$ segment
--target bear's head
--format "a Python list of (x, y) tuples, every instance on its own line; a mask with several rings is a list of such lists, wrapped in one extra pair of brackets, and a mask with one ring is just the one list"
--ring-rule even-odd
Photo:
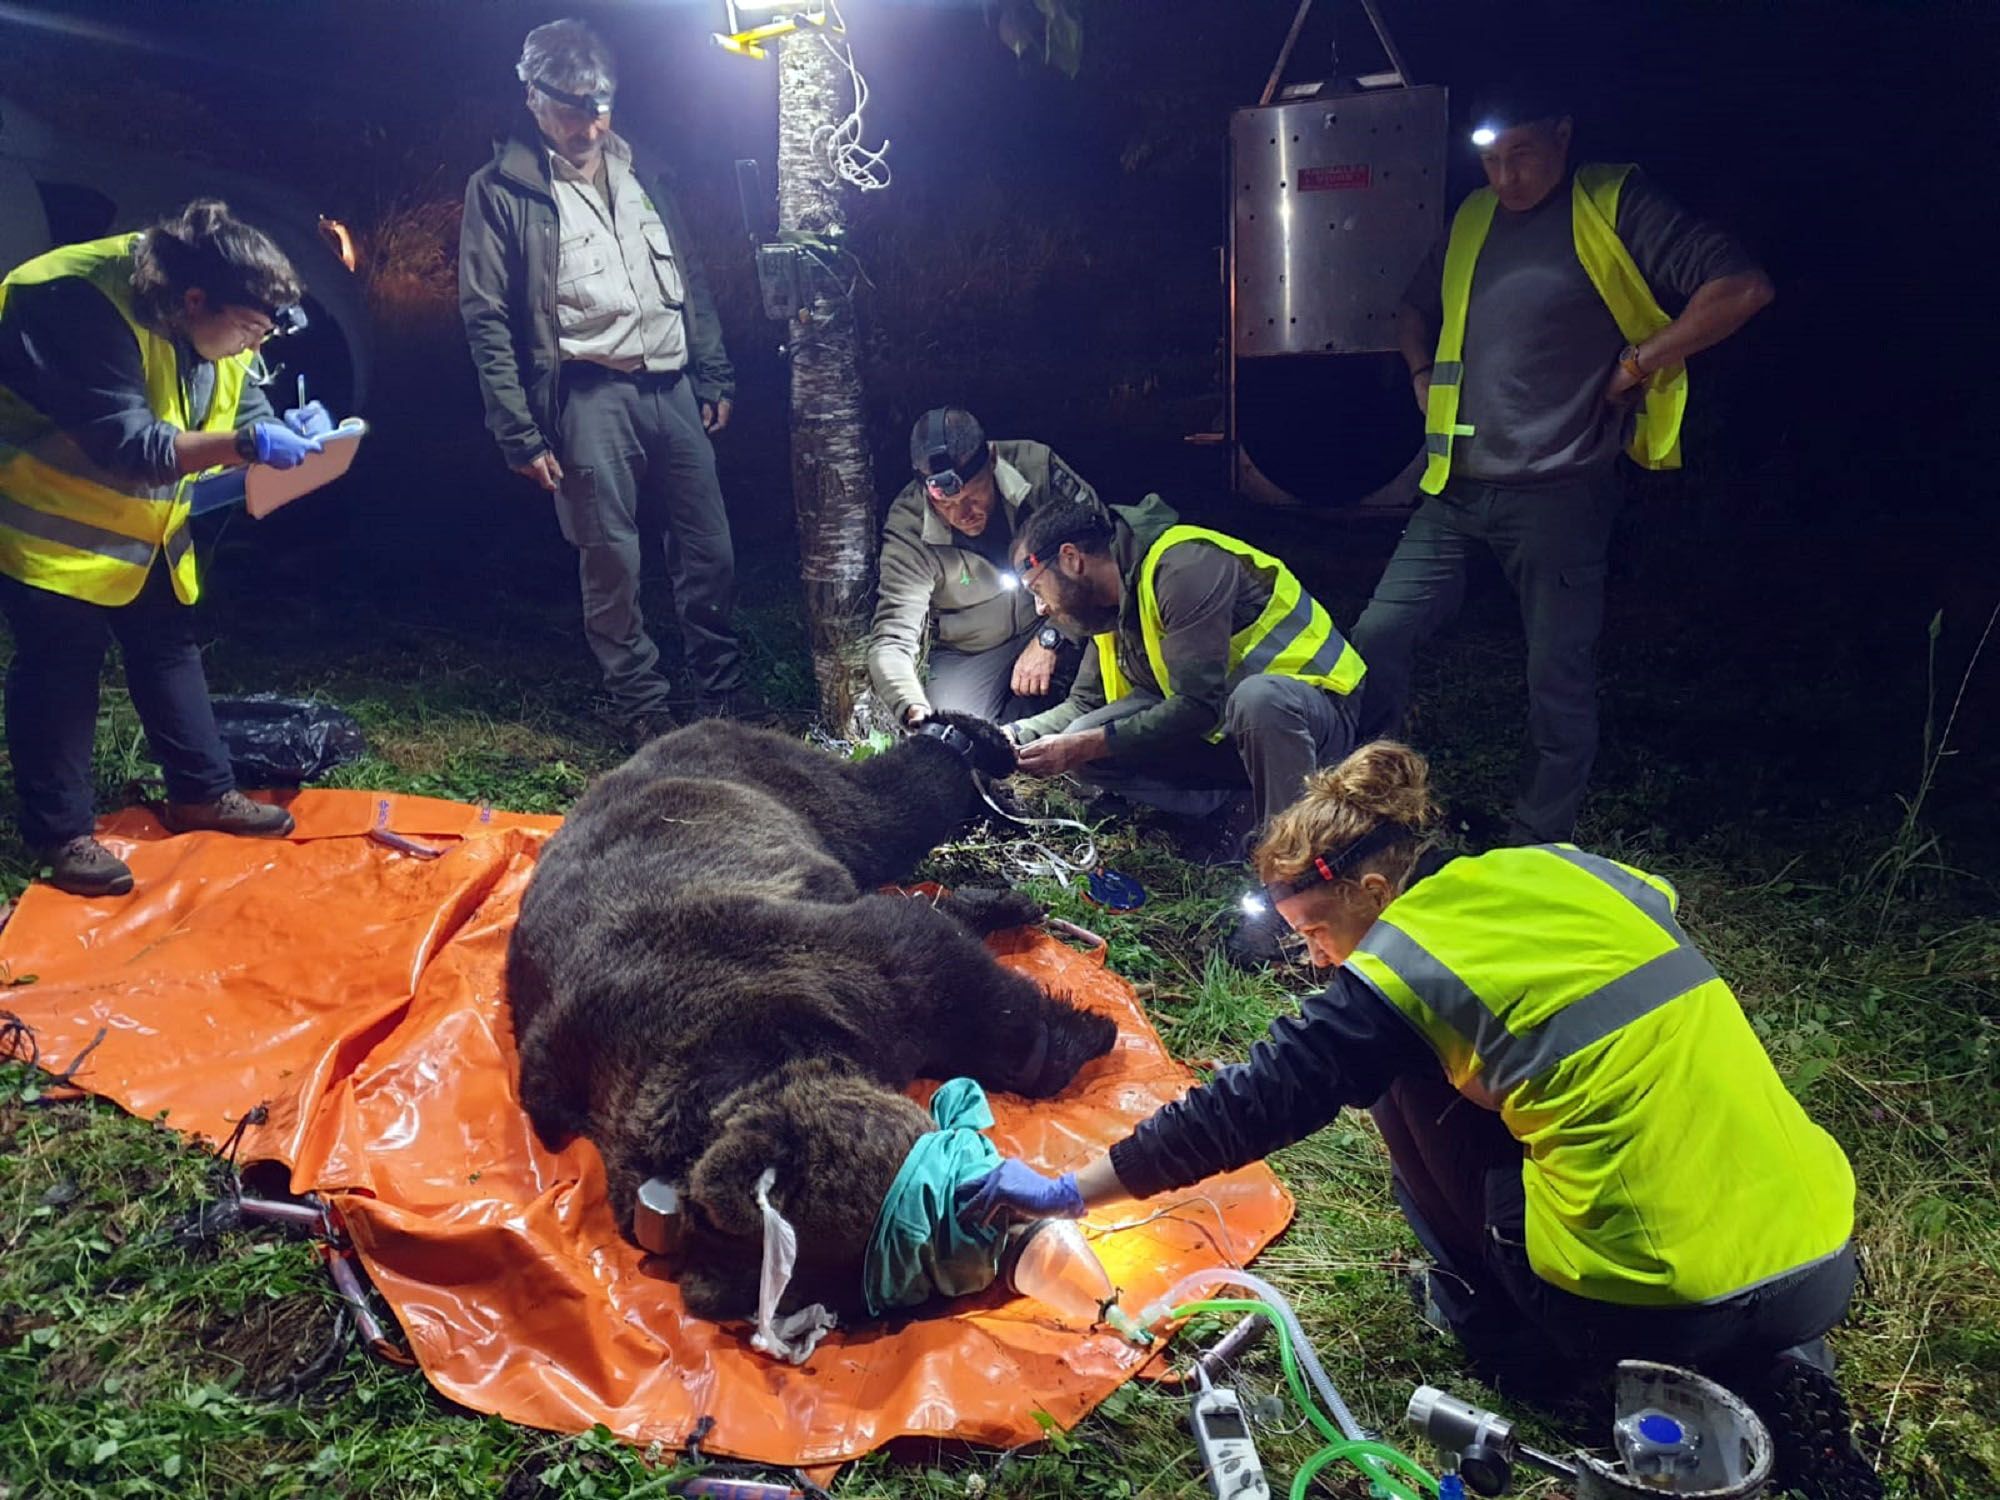
[(715, 1138), (689, 1173), (688, 1194), (706, 1227), (690, 1244), (679, 1276), (689, 1310), (714, 1319), (754, 1315), (764, 1227), (755, 1187), (767, 1168), (776, 1172), (768, 1198), (797, 1232), (798, 1260), (781, 1312), (818, 1301), (850, 1316), (862, 1307), (862, 1270), (880, 1206), (915, 1141), (935, 1126), (926, 1111), (900, 1094), (822, 1061), (790, 1062), (774, 1074), (741, 1088), (715, 1108)]

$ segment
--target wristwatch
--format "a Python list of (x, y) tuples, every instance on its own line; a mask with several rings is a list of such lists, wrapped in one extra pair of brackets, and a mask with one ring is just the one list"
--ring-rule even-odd
[(1619, 353), (1618, 362), (1635, 380), (1643, 381), (1650, 377), (1639, 361), (1638, 350), (1635, 345), (1628, 343)]
[(1043, 624), (1036, 633), (1036, 642), (1046, 650), (1054, 651), (1060, 648), (1064, 638), (1061, 633), (1053, 624)]

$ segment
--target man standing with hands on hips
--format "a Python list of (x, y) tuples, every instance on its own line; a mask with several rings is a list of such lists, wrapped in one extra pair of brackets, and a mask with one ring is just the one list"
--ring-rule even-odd
[(1620, 500), (1619, 452), (1646, 469), (1678, 468), (1688, 358), (1726, 339), (1773, 298), (1771, 283), (1731, 235), (1684, 212), (1630, 165), (1571, 164), (1572, 120), (1558, 97), (1524, 88), (1476, 109), (1474, 137), (1489, 184), (1469, 196), (1405, 293), (1397, 330), (1416, 401), (1427, 417), (1424, 495), (1352, 636), (1370, 667), (1361, 738), (1398, 733), (1417, 647), (1458, 610), (1473, 551), (1490, 547), (1519, 600), (1527, 642), (1529, 721), (1527, 772), (1512, 815), (1509, 843), (1559, 842), (1571, 836), (1595, 755), (1598, 732), (1594, 654), (1602, 618), (1608, 542)]
[(670, 690), (640, 608), (640, 517), (657, 506), (667, 521), (669, 562), (694, 716), (763, 717), (763, 707), (745, 685), (742, 650), (731, 623), (735, 585), (733, 547), (709, 435), (728, 423), (735, 378), (690, 236), (658, 167), (611, 130), (615, 72), (603, 43), (583, 22), (563, 19), (530, 32), (515, 72), (526, 88), (527, 116), (468, 183), (460, 251), (460, 305), (485, 401), (487, 423), (509, 465), (553, 495), (563, 535), (577, 550), (586, 636), (602, 670), (614, 713), (635, 743), (675, 726)]

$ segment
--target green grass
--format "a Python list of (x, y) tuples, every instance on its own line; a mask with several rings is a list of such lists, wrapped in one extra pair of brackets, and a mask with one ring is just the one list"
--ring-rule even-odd
[[(1742, 777), (1697, 745), (1618, 733), (1673, 648), (1619, 649), (1610, 664), (1608, 748), (1584, 841), (1676, 880), (1689, 928), (1736, 986), (1786, 1079), (1843, 1143), (1857, 1167), (1866, 1281), (1835, 1349), (1892, 1496), (2000, 1494), (2000, 1156), (1995, 1058), (2000, 936), (1989, 885), (1948, 867), (1993, 862), (1991, 850), (1951, 850), (1903, 872), (1885, 917), (1874, 863), (1904, 833), (1885, 798), (1765, 815), (1722, 794)], [(165, 1243), (166, 1229), (214, 1189), (214, 1165), (171, 1133), (98, 1102), (42, 1100), (34, 1072), (0, 1071), (0, 1496), (615, 1496), (637, 1491), (662, 1472), (605, 1434), (550, 1435), (475, 1416), (438, 1397), (421, 1378), (350, 1346), (319, 1379), (297, 1380), (327, 1347), (337, 1302), (308, 1245), (270, 1234), (237, 1234), (195, 1251)], [(556, 811), (623, 752), (592, 711), (591, 674), (561, 598), (537, 601), (531, 590), (461, 618), (386, 609), (363, 624), (306, 602), (274, 619), (247, 602), (219, 633), (210, 668), (217, 690), (314, 690), (349, 708), (369, 732), (373, 754), (332, 781)], [(1395, 1434), (1409, 1389), (1426, 1380), (1494, 1401), (1411, 1315), (1395, 1271), (1415, 1249), (1391, 1202), (1381, 1148), (1365, 1118), (1349, 1116), (1273, 1160), (1300, 1203), (1296, 1225), (1256, 1266), (1292, 1296), (1330, 1371), (1365, 1422)], [(1193, 1063), (1240, 1057), (1310, 978), (1302, 971), (1246, 978), (1217, 965), (1208, 950), (1241, 885), (1238, 875), (1185, 865), (1145, 826), (1106, 829), (1104, 859), (1146, 881), (1152, 898), (1140, 913), (1109, 915), (1042, 881), (1051, 909), (1103, 932), (1172, 1051)], [(841, 1497), (1204, 1496), (1179, 1398), (1135, 1384), (1074, 1430), (1008, 1455), (909, 1441), (847, 1468), (834, 1488)], [(1519, 730), (1519, 645), (1504, 611), (1476, 614), (1468, 629), (1440, 645), (1423, 684), (1423, 739), (1453, 800), (1504, 807)], [(96, 763), (105, 806), (150, 771), (128, 702), (109, 679)], [(796, 622), (775, 604), (753, 611), (750, 630), (768, 690), (796, 706), (807, 692)], [(1258, 1435), (1268, 1468), (1284, 1482), (1317, 1444), (1288, 1400)], [(1282, 1393), (1274, 1348), (1262, 1348), (1237, 1373), (1247, 1397)], [(978, 838), (941, 852), (934, 873), (956, 879), (1000, 852)], [(1574, 1415), (1529, 1424), (1547, 1442), (1595, 1441), (1603, 1433)], [(19, 844), (0, 841), (0, 877), (15, 891), (33, 874)]]

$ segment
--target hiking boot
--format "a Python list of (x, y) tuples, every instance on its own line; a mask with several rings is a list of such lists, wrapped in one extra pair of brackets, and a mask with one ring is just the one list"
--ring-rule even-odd
[(91, 835), (84, 834), (43, 852), (42, 858), (50, 867), (49, 884), (65, 892), (89, 897), (127, 894), (133, 889), (133, 876), (128, 866)]
[(281, 807), (254, 801), (233, 788), (211, 803), (167, 803), (161, 820), (170, 832), (214, 831), (246, 837), (284, 837), (294, 830), (295, 822), (291, 814)]
[(1811, 1500), (1881, 1500), (1884, 1491), (1878, 1474), (1859, 1452), (1854, 1441), (1852, 1415), (1835, 1378), (1813, 1364), (1790, 1355), (1781, 1355), (1760, 1375), (1745, 1383), (1752, 1388), (1737, 1390), (1765, 1422), (1774, 1446), (1773, 1489)]

